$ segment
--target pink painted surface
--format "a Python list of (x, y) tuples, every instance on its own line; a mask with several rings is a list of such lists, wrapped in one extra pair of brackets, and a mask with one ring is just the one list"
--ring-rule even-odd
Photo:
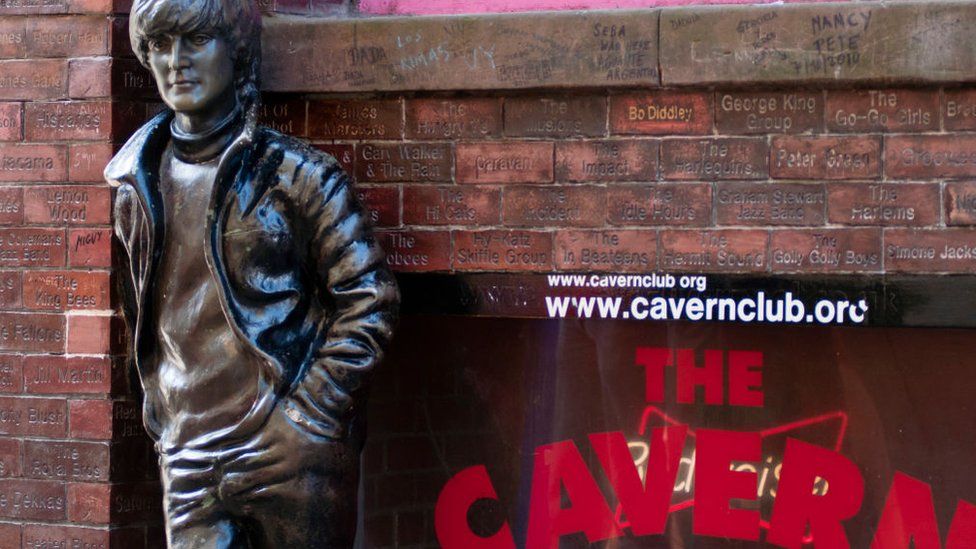
[(378, 15), (417, 14), (451, 14), (556, 10), (625, 9), (673, 6), (723, 4), (756, 4), (814, 2), (832, 1), (830, 0), (641, 0), (360, 0), (359, 7), (361, 12)]

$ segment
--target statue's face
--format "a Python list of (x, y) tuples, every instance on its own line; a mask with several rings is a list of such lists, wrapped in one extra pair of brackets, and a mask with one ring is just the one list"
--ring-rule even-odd
[(148, 60), (162, 98), (169, 107), (178, 113), (190, 115), (206, 115), (226, 108), (226, 102), (234, 100), (234, 65), (229, 46), (223, 38), (211, 33), (195, 32), (162, 34), (150, 37), (148, 44)]

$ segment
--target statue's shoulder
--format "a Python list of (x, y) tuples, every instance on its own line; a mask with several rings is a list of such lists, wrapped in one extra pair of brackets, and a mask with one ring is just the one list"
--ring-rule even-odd
[(162, 150), (169, 138), (168, 128), (173, 115), (171, 111), (166, 110), (155, 116), (136, 131), (119, 150), (107, 165), (103, 173), (105, 179), (113, 186), (119, 186), (132, 183), (137, 173), (145, 168), (145, 161), (148, 155), (162, 155)]
[(257, 129), (258, 137), (257, 142), (261, 144), (263, 159), (275, 158), (281, 162), (284, 169), (297, 168), (303, 171), (316, 170), (332, 171), (340, 168), (337, 160), (331, 155), (315, 147), (303, 139), (284, 134), (270, 128), (261, 126)]

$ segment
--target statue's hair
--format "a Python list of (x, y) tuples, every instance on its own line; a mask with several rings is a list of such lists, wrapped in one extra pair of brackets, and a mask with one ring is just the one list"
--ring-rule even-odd
[(133, 51), (142, 64), (148, 68), (149, 39), (158, 34), (171, 33), (213, 32), (223, 38), (231, 48), (235, 71), (235, 83), (239, 98), (250, 116), (255, 116), (260, 102), (259, 77), (261, 54), (261, 15), (254, 0), (135, 0), (130, 14), (129, 35)]

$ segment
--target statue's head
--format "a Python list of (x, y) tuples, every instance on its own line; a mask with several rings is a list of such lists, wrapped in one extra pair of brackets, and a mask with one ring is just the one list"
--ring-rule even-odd
[(255, 108), (257, 103), (260, 56), (261, 17), (254, 0), (135, 0), (130, 15), (130, 40), (136, 56), (153, 74), (163, 101), (178, 114), (203, 114), (229, 103)]

